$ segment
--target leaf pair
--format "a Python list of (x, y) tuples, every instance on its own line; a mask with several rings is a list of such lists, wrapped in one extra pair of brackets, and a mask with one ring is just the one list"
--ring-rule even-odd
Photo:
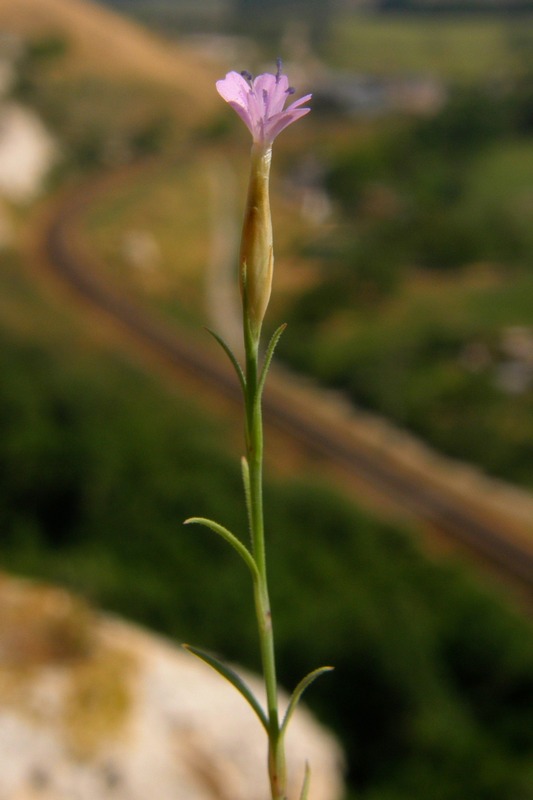
[[(268, 717), (250, 688), (232, 667), (225, 664), (216, 657), (197, 647), (187, 644), (182, 644), (185, 649), (210, 666), (229, 682), (243, 697), (248, 703), (256, 714), (267, 733), (270, 733)], [(279, 732), (280, 737), (285, 735), (290, 720), (304, 691), (321, 675), (332, 670), (334, 667), (326, 666), (314, 670), (302, 679), (294, 690), (289, 701)]]
[[(257, 397), (259, 398), (263, 391), (268, 371), (270, 367), (276, 346), (286, 327), (286, 322), (275, 331), (269, 343), (266, 352), (258, 383)], [(246, 397), (247, 384), (245, 375), (239, 361), (223, 338), (215, 332), (208, 328), (208, 331), (215, 339), (223, 349), (230, 360), (235, 370), (244, 395)]]

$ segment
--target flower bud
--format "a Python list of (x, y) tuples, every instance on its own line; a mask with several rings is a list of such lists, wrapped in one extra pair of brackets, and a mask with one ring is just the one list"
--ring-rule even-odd
[(270, 297), (273, 271), (273, 250), (272, 227), (269, 197), (269, 178), (272, 150), (269, 146), (254, 145), (252, 149), (250, 179), (243, 227), (240, 256), (240, 285), (243, 301), (244, 319), (254, 339), (258, 340), (262, 324)]

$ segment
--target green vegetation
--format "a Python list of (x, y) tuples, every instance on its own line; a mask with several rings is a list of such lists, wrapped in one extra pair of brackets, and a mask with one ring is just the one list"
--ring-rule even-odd
[[(449, 100), (437, 114), (419, 119), (398, 115), (361, 123), (318, 114), (306, 120), (308, 141), (277, 153), (278, 176), (298, 171), (299, 158), (324, 152), (325, 187), (335, 203), (335, 218), (323, 228), (298, 219), (280, 176), (275, 183), (277, 252), (290, 263), (278, 262), (274, 322), (290, 321), (290, 334), (281, 341), (280, 354), (296, 367), (348, 392), (357, 402), (386, 414), (449, 454), (468, 460), (503, 478), (532, 486), (533, 399), (531, 358), (509, 354), (506, 343), (513, 328), (523, 326), (526, 349), (533, 316), (531, 265), (533, 258), (530, 179), (533, 175), (533, 104), (528, 56), (533, 47), (533, 39), (517, 20), (359, 17), (342, 30), (362, 38), (350, 51), (362, 62), (343, 65), (373, 71), (372, 59), (378, 52), (383, 72), (400, 68), (394, 53), (413, 59), (410, 70), (428, 63), (425, 50), (443, 59), (433, 67), (441, 75), (445, 63), (454, 65), (458, 84), (449, 88)], [(230, 151), (225, 130), (214, 128), (196, 143), (196, 160), (177, 161), (115, 192), (88, 218), (88, 233), (112, 271), (145, 300), (182, 321), (192, 321), (203, 304), (208, 241), (199, 232), (210, 224), (206, 209), (212, 201), (217, 151), (231, 154), (232, 163), (239, 164), (239, 156)], [(129, 260), (125, 240), (131, 231), (147, 234), (158, 246), (159, 260), (154, 269), (139, 269)], [(478, 45), (491, 60), (493, 71), (483, 73), (483, 58), (475, 56)], [(233, 176), (225, 175), (227, 206), (231, 206)], [(461, 65), (466, 57), (478, 72)], [(373, 46), (365, 51), (366, 36)]]
[(32, 71), (30, 79), (19, 87), (17, 96), (34, 107), (42, 116), (55, 134), (59, 136), (63, 147), (62, 171), (76, 171), (117, 166), (158, 151), (171, 133), (175, 133), (172, 114), (163, 110), (171, 97), (170, 92), (163, 90), (158, 92), (148, 85), (144, 87), (134, 83), (129, 85), (96, 77), (83, 77), (65, 78), (52, 83), (35, 78)]
[[(69, 586), (101, 605), (183, 641), (199, 642), (253, 668), (256, 648), (251, 610), (244, 606), (249, 576), (232, 552), (207, 531), (182, 527), (181, 521), (192, 513), (217, 514), (232, 530), (245, 531), (237, 459), (228, 455), (229, 431), (184, 400), (87, 342), (69, 318), (54, 315), (24, 283), (18, 262), (6, 259), (1, 296), (14, 298), (2, 308), (0, 360), (0, 504), (2, 567)], [(286, 481), (271, 482), (267, 491), (268, 537), (283, 682), (290, 687), (312, 663), (334, 662), (336, 671), (307, 697), (316, 712), (339, 733), (348, 753), (350, 788), (366, 800), (456, 799), (464, 793), (477, 800), (499, 800), (503, 797), (532, 798), (530, 754), (533, 747), (533, 637), (531, 626), (451, 563), (436, 563), (423, 555), (407, 534), (367, 517), (326, 487)], [(75, 696), (76, 714), (83, 713), (83, 693)]]
[[(44, 36), (29, 43), (18, 66), (16, 83), (11, 90), (16, 99), (33, 107), (45, 122), (61, 144), (60, 178), (93, 170), (117, 167), (158, 153), (166, 147), (176, 148), (184, 141), (184, 122), (191, 110), (190, 98), (184, 96), (183, 89), (157, 82), (149, 73), (147, 78), (100, 73), (82, 69), (68, 39), (62, 36)], [(188, 119), (186, 134), (190, 133), (191, 123)]]
[(473, 82), (500, 75), (502, 65), (514, 64), (531, 46), (532, 39), (528, 19), (510, 17), (507, 21), (489, 16), (399, 16), (353, 15), (341, 17), (335, 25), (327, 52), (328, 61), (338, 68), (384, 75), (429, 73), (447, 80)]
[[(210, 195), (212, 176), (209, 172), (209, 155), (201, 165), (181, 155), (144, 169), (136, 181), (135, 176), (111, 188), (89, 212), (83, 222), (83, 235), (92, 249), (96, 250), (108, 277), (158, 310), (182, 322), (193, 321), (195, 330), (199, 331), (204, 321), (205, 267), (209, 257), (210, 242), (205, 233), (212, 221), (212, 199)], [(213, 159), (213, 169), (217, 168)]]
[(319, 277), (311, 288), (295, 297), (291, 308), (286, 313), (293, 333), (281, 342), (280, 351), (292, 364), (349, 393), (358, 402), (375, 409), (417, 433), (443, 451), (478, 464), (491, 473), (533, 487), (533, 292), (530, 177), (533, 169), (533, 156), (528, 95), (523, 93), (521, 79), (504, 93), (472, 88), (456, 90), (438, 115), (418, 121), (394, 120), (332, 158), (326, 184), (342, 210), (344, 223), (305, 246), (305, 253), (316, 262)]

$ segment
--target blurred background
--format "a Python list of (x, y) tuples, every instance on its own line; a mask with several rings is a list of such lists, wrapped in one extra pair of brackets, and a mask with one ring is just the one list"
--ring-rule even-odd
[[(212, 352), (202, 325), (213, 324), (231, 340), (234, 329), (233, 259), (245, 193), (249, 133), (215, 92), (214, 81), (231, 69), (274, 70), (279, 55), (298, 93), (313, 92), (312, 113), (276, 141), (273, 186), (277, 281), (268, 328), (289, 322), (278, 356), (291, 371), (315, 380), (377, 429), (384, 450), (408, 448), (405, 430), (437, 454), (455, 459), (465, 496), (481, 508), (498, 486), (503, 522), (520, 512), (508, 535), (531, 554), (533, 465), (533, 3), (507, 0), (108, 0), (107, 5), (81, 0), (0, 0), (0, 523), (0, 567), (11, 574), (39, 578), (74, 590), (93, 603), (181, 641), (191, 641), (258, 669), (247, 576), (226, 547), (204, 532), (181, 528), (190, 515), (213, 516), (232, 529), (245, 529), (239, 477), (240, 425), (234, 407), (170, 368), (83, 297), (53, 265), (52, 226), (107, 291), (169, 326), (181, 342)], [(335, 473), (276, 439), (266, 488), (271, 579), (282, 683), (289, 687), (316, 664), (333, 663), (337, 671), (309, 692), (308, 705), (339, 737), (346, 751), (348, 797), (370, 800), (533, 800), (533, 636), (528, 591), (411, 515), (407, 518), (377, 493), (335, 482)]]

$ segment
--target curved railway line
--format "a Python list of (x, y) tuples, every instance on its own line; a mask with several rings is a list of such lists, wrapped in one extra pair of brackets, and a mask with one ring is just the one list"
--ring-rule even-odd
[[(305, 453), (353, 476), (354, 481), (369, 487), (374, 495), (382, 496), (385, 502), (467, 548), (517, 585), (530, 602), (533, 598), (533, 521), (516, 535), (515, 522), (506, 518), (505, 512), (494, 513), (489, 503), (485, 508), (479, 497), (473, 500), (452, 490), (431, 476), (410, 470), (387, 452), (386, 447), (375, 448), (348, 432), (349, 420), (318, 417), (313, 412), (313, 398), (302, 401), (302, 391), (291, 392), (284, 380), (274, 372), (264, 403), (265, 422)], [(178, 335), (177, 330), (111, 287), (99, 274), (98, 266), (86, 250), (77, 232), (84, 213), (102, 190), (95, 184), (70, 194), (59, 203), (52, 218), (43, 227), (38, 246), (41, 260), (82, 297), (124, 327), (144, 345), (176, 369), (202, 381), (211, 392), (238, 404), (241, 400), (238, 383), (221, 358), (212, 358), (211, 352)]]

